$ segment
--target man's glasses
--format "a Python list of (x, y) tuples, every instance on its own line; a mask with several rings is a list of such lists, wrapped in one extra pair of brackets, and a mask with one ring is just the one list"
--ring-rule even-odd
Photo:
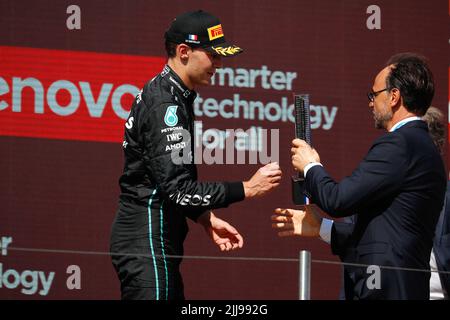
[(367, 96), (369, 100), (369, 102), (374, 102), (375, 97), (380, 93), (384, 91), (388, 90), (388, 88), (384, 88), (384, 89), (374, 92), (373, 91), (368, 93), (367, 92)]

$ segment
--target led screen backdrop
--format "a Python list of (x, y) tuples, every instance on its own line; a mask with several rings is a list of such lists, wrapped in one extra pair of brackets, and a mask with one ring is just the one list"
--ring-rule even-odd
[[(292, 207), (290, 177), (295, 174), (290, 165), (290, 143), (293, 137), (293, 93), (310, 94), (313, 141), (327, 170), (338, 180), (351, 173), (380, 132), (375, 130), (366, 95), (375, 76), (392, 54), (407, 51), (419, 52), (427, 57), (434, 72), (437, 89), (433, 104), (447, 114), (450, 97), (448, 92), (450, 75), (448, 44), (449, 1), (362, 1), (173, 1), (169, 4), (165, 1), (0, 1), (0, 154), (0, 237), (3, 248), (0, 258), (0, 299), (116, 299), (120, 297), (119, 285), (108, 256), (110, 227), (116, 211), (119, 190), (118, 181), (123, 166), (122, 141), (124, 125), (133, 99), (145, 83), (158, 73), (166, 61), (163, 40), (164, 31), (175, 16), (185, 11), (201, 8), (220, 17), (226, 38), (244, 48), (245, 52), (237, 57), (223, 60), (225, 66), (215, 74), (210, 87), (200, 88), (194, 107), (197, 123), (195, 138), (201, 155), (209, 154), (212, 147), (223, 148), (227, 129), (239, 129), (243, 132), (233, 151), (260, 152), (257, 163), (229, 164), (202, 162), (199, 166), (200, 180), (247, 180), (264, 159), (278, 159), (284, 171), (282, 186), (266, 197), (236, 204), (215, 212), (236, 226), (245, 237), (244, 248), (236, 253), (220, 253), (201, 228), (191, 222), (182, 269), (188, 299), (298, 299), (298, 256), (300, 250), (310, 250), (313, 258), (311, 292), (312, 299), (337, 299), (340, 285), (340, 267), (337, 258), (331, 254), (327, 244), (317, 239), (280, 239), (271, 228), (270, 217), (275, 207)], [(268, 151), (261, 146), (266, 131), (279, 134), (271, 136)], [(210, 257), (237, 257), (246, 259), (214, 259)]]

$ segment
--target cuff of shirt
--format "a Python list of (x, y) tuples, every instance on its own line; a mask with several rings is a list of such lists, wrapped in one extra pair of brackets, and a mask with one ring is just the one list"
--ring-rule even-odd
[(316, 162), (312, 162), (308, 164), (307, 164), (304, 169), (304, 177), (306, 178), (307, 173), (309, 170), (310, 169), (313, 167), (318, 165), (323, 166), (321, 163)]
[(319, 234), (321, 239), (329, 244), (331, 243), (331, 233), (333, 224), (333, 220), (332, 220), (324, 218), (322, 220)]

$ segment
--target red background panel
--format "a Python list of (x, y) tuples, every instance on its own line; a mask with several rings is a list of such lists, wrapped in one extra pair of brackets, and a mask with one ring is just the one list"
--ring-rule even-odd
[[(40, 49), (2, 46), (0, 50), (0, 64), (1, 76), (7, 87), (2, 95), (2, 101), (10, 106), (3, 109), (0, 121), (0, 134), (6, 136), (16, 136), (70, 140), (113, 142), (121, 142), (123, 136), (124, 114), (129, 111), (135, 96), (145, 83), (160, 71), (165, 62), (165, 58), (84, 52)], [(132, 94), (129, 90), (120, 96), (120, 104), (116, 102), (113, 109), (113, 97), (123, 85), (133, 86), (137, 88)], [(67, 115), (52, 111), (57, 103), (57, 110), (67, 111)], [(57, 92), (51, 99), (49, 93), (51, 86)], [(31, 78), (36, 87), (18, 83), (30, 83)], [(43, 106), (41, 111), (39, 107), (40, 100)], [(49, 99), (57, 100), (49, 103)], [(67, 86), (61, 81), (68, 82)]]

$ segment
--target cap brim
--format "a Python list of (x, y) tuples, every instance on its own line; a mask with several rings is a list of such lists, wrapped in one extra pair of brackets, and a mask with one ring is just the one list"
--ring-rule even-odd
[(212, 53), (217, 54), (224, 57), (229, 57), (234, 56), (243, 52), (243, 49), (235, 45), (227, 44), (228, 43), (223, 43), (221, 44), (212, 46), (204, 48), (206, 50)]

